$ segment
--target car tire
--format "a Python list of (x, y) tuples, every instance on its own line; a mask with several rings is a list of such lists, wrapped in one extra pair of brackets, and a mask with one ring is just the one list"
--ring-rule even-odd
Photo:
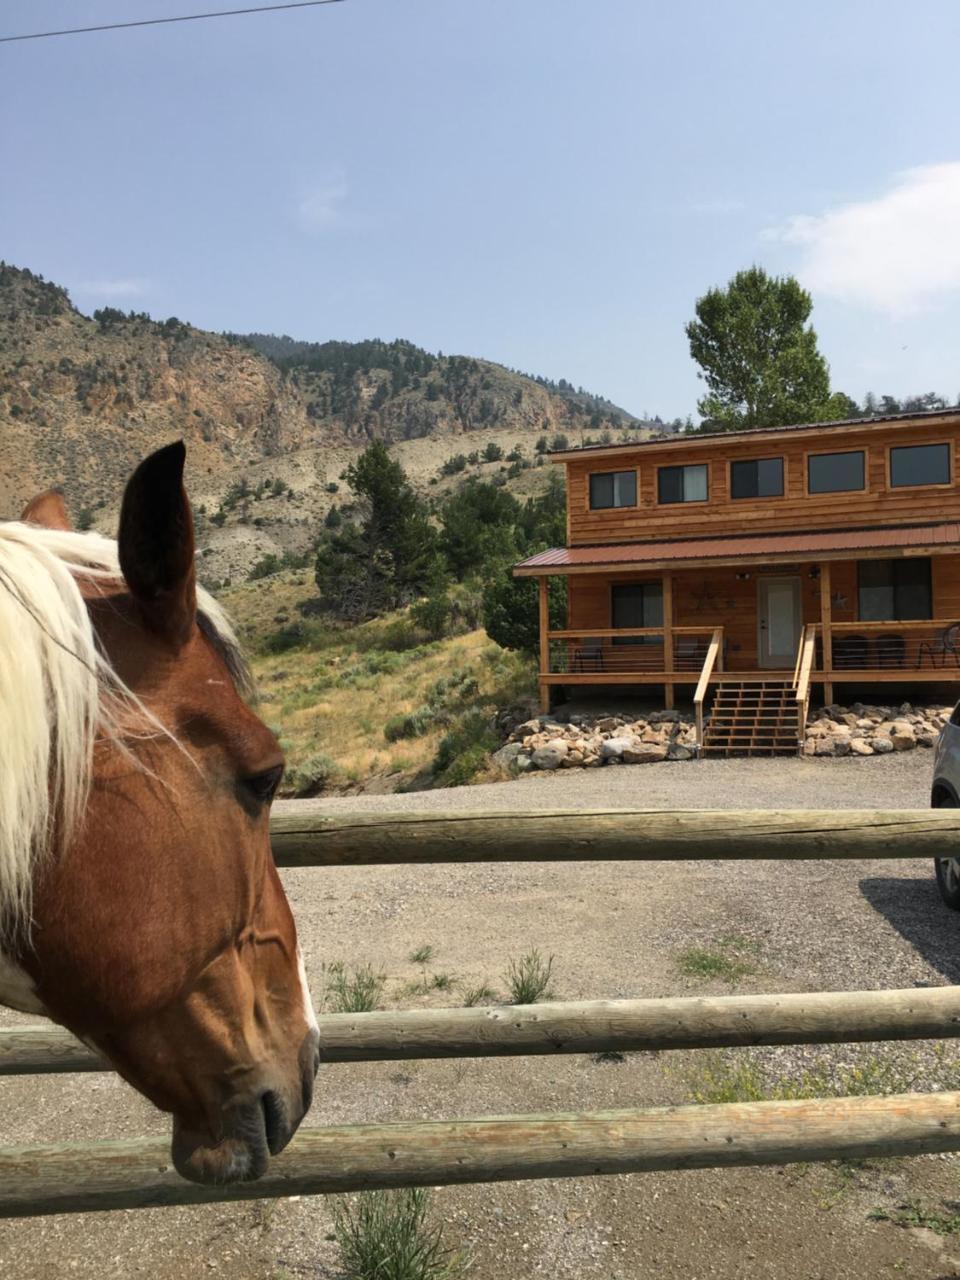
[[(960, 911), (960, 858), (943, 858), (934, 860), (937, 883), (942, 900), (951, 909)], [(959, 808), (958, 802), (951, 796), (943, 796), (936, 807), (941, 808)]]

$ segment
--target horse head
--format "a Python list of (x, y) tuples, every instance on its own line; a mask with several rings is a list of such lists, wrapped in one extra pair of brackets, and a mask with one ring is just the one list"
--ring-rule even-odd
[[(20, 1006), (44, 1012), (100, 1051), (128, 1082), (173, 1118), (172, 1158), (181, 1175), (201, 1182), (255, 1179), (290, 1139), (310, 1104), (317, 1063), (317, 1032), (292, 916), (269, 849), (269, 808), (284, 768), (278, 741), (245, 702), (242, 662), (228, 623), (195, 583), (193, 520), (182, 482), (184, 445), (174, 443), (143, 460), (126, 485), (116, 546), (96, 536), (70, 532), (63, 501), (52, 492), (35, 500), (8, 530), (8, 560), (0, 541), (0, 626), (2, 645), (36, 647), (38, 677), (45, 683), (33, 719), (46, 707), (47, 795), (19, 804), (26, 816), (35, 807), (27, 885), (4, 899), (18, 907), (23, 928), (6, 927), (6, 967), (22, 977)], [(22, 755), (37, 763), (45, 745), (26, 727)], [(19, 632), (4, 637), (4, 620), (19, 618)], [(42, 570), (57, 579), (41, 590)], [(17, 868), (4, 865), (0, 840), (0, 876)]]

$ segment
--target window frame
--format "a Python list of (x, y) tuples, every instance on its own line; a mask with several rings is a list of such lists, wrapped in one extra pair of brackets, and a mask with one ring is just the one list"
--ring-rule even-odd
[[(946, 489), (953, 486), (955, 474), (955, 453), (953, 440), (942, 440), (927, 441), (904, 444), (891, 444), (886, 447), (886, 478), (888, 490)], [(893, 480), (893, 455), (896, 450), (927, 448), (947, 447), (948, 479), (945, 481), (938, 481), (919, 484), (895, 484)]]
[[(640, 506), (640, 467), (621, 467), (587, 471), (586, 498), (586, 507), (588, 512), (601, 512), (623, 510), (637, 510)], [(593, 506), (592, 501), (592, 486), (591, 482), (594, 476), (602, 476), (609, 475), (614, 477), (633, 473), (634, 477), (635, 493), (635, 502), (619, 505), (614, 503), (609, 506)], [(616, 489), (616, 483), (614, 479), (614, 492)]]
[[(870, 450), (867, 444), (859, 447), (821, 450), (809, 450), (804, 452), (804, 481), (805, 497), (826, 497), (837, 498), (847, 494), (862, 494), (869, 491), (870, 466)], [(810, 463), (813, 458), (840, 456), (859, 453), (863, 459), (863, 484), (858, 488), (847, 489), (813, 490), (810, 486)]]
[[(656, 506), (661, 507), (680, 507), (700, 503), (709, 503), (711, 499), (711, 460), (699, 463), (674, 463), (664, 464), (656, 467)], [(669, 470), (676, 470), (685, 471), (693, 467), (704, 468), (706, 475), (706, 497), (692, 499), (682, 498), (677, 501), (665, 501), (661, 500), (660, 477), (663, 472)]]
[[(787, 484), (787, 459), (785, 454), (771, 456), (728, 459), (728, 494), (731, 502), (755, 501), (773, 501), (786, 496)], [(739, 464), (768, 462), (779, 461), (781, 465), (781, 491), (776, 494), (758, 495), (738, 497), (733, 494), (733, 475), (734, 467)]]

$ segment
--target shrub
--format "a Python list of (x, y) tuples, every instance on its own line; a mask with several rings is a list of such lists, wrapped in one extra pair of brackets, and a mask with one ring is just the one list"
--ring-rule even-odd
[(280, 654), (298, 647), (305, 641), (305, 629), (302, 623), (297, 622), (285, 626), (265, 636), (261, 643), (261, 650), (267, 654)]
[(478, 709), (466, 713), (455, 726), (441, 739), (431, 767), (433, 774), (441, 776), (443, 785), (461, 785), (471, 780), (484, 766), (490, 753), (499, 745), (499, 740), (488, 722), (488, 717)]
[(317, 753), (306, 758), (303, 762), (288, 769), (282, 786), (285, 793), (301, 797), (316, 795), (322, 792), (337, 772), (337, 767), (332, 758), (322, 753)]
[(545, 963), (538, 950), (535, 949), (521, 957), (518, 961), (511, 961), (505, 979), (511, 993), (511, 1004), (533, 1004), (546, 995), (547, 996), (554, 958), (552, 954)]
[(384, 729), (384, 737), (390, 742), (423, 736), (435, 723), (435, 710), (429, 706), (424, 706), (411, 713), (394, 715), (386, 723)]
[(252, 567), (248, 575), (248, 581), (255, 581), (280, 572), (282, 565), (281, 559), (275, 553), (268, 553), (259, 559)]
[(412, 606), (410, 613), (412, 621), (426, 632), (431, 639), (440, 640), (447, 634), (453, 611), (453, 606), (448, 596), (444, 594), (436, 594)]
[(339, 485), (335, 482), (328, 482), (325, 487), (327, 493), (333, 494), (339, 492)]
[(425, 1222), (430, 1195), (424, 1188), (361, 1193), (355, 1200), (337, 1199), (333, 1205), (333, 1232), (340, 1247), (343, 1280), (452, 1280), (465, 1272), (465, 1258), (443, 1246), (441, 1225), (431, 1229)]

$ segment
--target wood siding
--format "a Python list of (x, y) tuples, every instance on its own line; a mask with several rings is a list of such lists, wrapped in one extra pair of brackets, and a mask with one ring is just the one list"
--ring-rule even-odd
[[(731, 436), (705, 443), (663, 444), (567, 458), (569, 546), (677, 538), (912, 524), (960, 519), (960, 486), (957, 482), (959, 418), (944, 421), (815, 430), (775, 435), (762, 439)], [(951, 444), (951, 484), (893, 489), (889, 483), (889, 451), (894, 446), (947, 443)], [(861, 450), (866, 452), (866, 487), (863, 491), (820, 494), (807, 494), (807, 455)], [(780, 497), (732, 500), (729, 495), (730, 461), (769, 458), (784, 458), (784, 495)], [(710, 494), (705, 502), (658, 504), (657, 473), (661, 466), (708, 464)], [(636, 470), (638, 474), (638, 506), (592, 511), (589, 506), (589, 477), (592, 472)]]
[[(815, 563), (803, 563), (771, 566), (757, 565), (713, 569), (679, 570), (673, 573), (674, 627), (724, 627), (727, 670), (755, 670), (758, 665), (758, 580), (766, 576), (800, 578), (803, 623), (821, 622), (820, 581)], [(659, 581), (663, 575), (606, 571), (594, 574), (571, 575), (568, 581), (568, 628), (586, 631), (611, 627), (611, 588), (614, 584)], [(933, 557), (933, 613), (935, 618), (960, 620), (960, 556)], [(831, 562), (832, 620), (837, 623), (858, 621), (857, 561)]]

